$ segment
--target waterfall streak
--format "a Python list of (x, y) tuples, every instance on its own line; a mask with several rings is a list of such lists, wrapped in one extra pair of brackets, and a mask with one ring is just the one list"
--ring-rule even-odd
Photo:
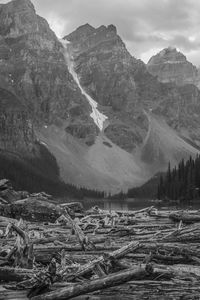
[(92, 113), (90, 115), (94, 122), (100, 130), (101, 131), (102, 131), (104, 127), (104, 123), (107, 118), (107, 116), (106, 116), (100, 112), (97, 108), (98, 107), (98, 103), (89, 95), (87, 93), (82, 87), (80, 83), (80, 81), (77, 74), (74, 69), (73, 62), (70, 57), (68, 49), (68, 44), (69, 46), (70, 42), (66, 40), (61, 40), (62, 43), (65, 49), (65, 57), (68, 67), (70, 73), (80, 89), (82, 94), (85, 96), (89, 103), (92, 109)]

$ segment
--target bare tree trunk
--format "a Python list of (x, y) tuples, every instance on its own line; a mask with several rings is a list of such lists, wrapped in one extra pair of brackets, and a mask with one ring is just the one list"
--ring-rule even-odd
[[(32, 300), (55, 300), (68, 299), (81, 295), (95, 291), (107, 288), (114, 286), (119, 285), (128, 281), (133, 280), (142, 279), (146, 276), (150, 274), (148, 268), (146, 268), (140, 267), (136, 269), (130, 269), (126, 271), (107, 276), (96, 280), (90, 281), (89, 283), (81, 284), (77, 284), (70, 287), (59, 289), (53, 292), (48, 293), (40, 296), (33, 297)], [(153, 269), (151, 269), (151, 272), (153, 272)]]

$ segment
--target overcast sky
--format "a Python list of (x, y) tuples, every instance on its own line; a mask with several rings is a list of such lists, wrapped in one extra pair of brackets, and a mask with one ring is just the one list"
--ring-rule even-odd
[[(171, 46), (176, 47), (185, 54), (190, 61), (199, 66), (200, 64), (200, 0), (32, 0), (38, 14), (46, 18), (50, 25), (59, 37), (61, 37), (71, 32), (79, 26), (88, 23), (96, 27), (103, 25), (115, 24), (118, 30), (118, 33), (123, 39), (128, 49), (135, 57), (140, 58), (147, 62), (150, 57), (165, 47)], [(0, 0), (0, 3), (9, 2), (5, 0)]]

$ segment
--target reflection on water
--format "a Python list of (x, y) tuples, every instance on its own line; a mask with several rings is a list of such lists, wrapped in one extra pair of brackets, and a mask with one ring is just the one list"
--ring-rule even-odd
[(112, 200), (108, 199), (94, 199), (96, 200), (88, 199), (83, 199), (85, 200), (81, 200), (81, 202), (86, 210), (91, 208), (92, 207), (97, 205), (100, 209), (111, 211), (115, 211), (120, 210), (118, 211), (138, 210), (146, 207), (153, 206), (157, 207), (159, 209), (200, 209), (200, 201), (194, 204), (188, 203), (183, 203), (178, 205), (173, 203), (164, 205), (163, 203), (156, 203), (153, 201), (149, 199), (125, 199), (121, 200), (117, 199)]
[(120, 202), (113, 202), (109, 201), (109, 202), (104, 201), (103, 205), (102, 203), (101, 205), (104, 210), (110, 210), (108, 211), (117, 210), (127, 210), (129, 209), (127, 203), (122, 201)]
[(118, 200), (102, 199), (93, 200), (91, 199), (86, 199), (82, 201), (81, 201), (85, 209), (89, 209), (94, 206), (97, 205), (99, 208), (110, 211), (123, 210), (127, 211), (128, 210), (141, 209), (148, 206), (152, 206), (153, 205), (151, 200), (137, 199), (125, 199), (121, 200), (117, 199)]

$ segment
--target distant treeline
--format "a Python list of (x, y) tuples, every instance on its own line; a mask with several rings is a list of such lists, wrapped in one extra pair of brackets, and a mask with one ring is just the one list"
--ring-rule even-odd
[(148, 199), (155, 199), (157, 196), (157, 189), (159, 181), (160, 175), (162, 173), (158, 173), (149, 180), (144, 184), (142, 186), (131, 188), (126, 192), (121, 191), (120, 193), (113, 195), (108, 195), (108, 198), (113, 199), (125, 199), (129, 198)]
[(157, 195), (158, 199), (182, 200), (193, 200), (200, 199), (200, 155), (197, 155), (195, 159), (191, 158), (185, 162), (183, 159), (178, 166), (171, 169), (170, 163), (169, 163), (167, 172), (165, 176), (160, 176), (159, 185), (158, 183)]
[(132, 198), (155, 199), (157, 195), (157, 189), (159, 181), (160, 175), (161, 174), (157, 174), (154, 176), (144, 184), (142, 186), (130, 189), (129, 189), (127, 194), (126, 195), (127, 198)]
[(93, 198), (104, 198), (105, 195), (104, 192), (98, 191), (76, 186), (71, 184), (67, 184), (61, 181), (59, 175), (59, 169), (57, 165), (56, 160), (52, 154), (42, 145), (38, 144), (36, 149), (37, 153), (34, 157), (27, 159), (10, 152), (0, 151), (0, 179), (6, 178), (10, 180), (14, 189), (17, 190), (25, 190), (31, 193), (45, 191), (45, 192), (57, 197), (64, 197), (71, 196), (80, 199), (84, 197)]

